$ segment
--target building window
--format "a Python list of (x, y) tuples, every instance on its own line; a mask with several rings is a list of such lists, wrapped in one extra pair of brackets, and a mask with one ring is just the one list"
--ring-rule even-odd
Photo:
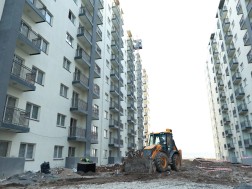
[(106, 65), (110, 70), (110, 64), (108, 60), (106, 60)]
[[(73, 13), (69, 10), (69, 12), (68, 17), (70, 21), (74, 24), (75, 24), (76, 17), (75, 17)], [(75, 3), (76, 3), (76, 2), (75, 1)]]
[(68, 157), (75, 157), (75, 147), (69, 147), (68, 150)]
[(35, 82), (41, 85), (43, 85), (43, 82), (45, 73), (39, 69), (33, 66), (32, 69), (32, 71), (35, 75)]
[(36, 105), (31, 103), (27, 103), (26, 106), (26, 108), (27, 116), (28, 114), (30, 119), (39, 120), (39, 111), (40, 107)]
[(54, 146), (54, 154), (53, 158), (56, 159), (61, 159), (63, 157), (62, 154), (63, 150), (63, 146), (56, 146), (58, 145)]
[(58, 112), (57, 117), (57, 126), (58, 126), (64, 127), (65, 126), (65, 122), (66, 116), (62, 114), (59, 114)]
[(237, 39), (237, 34), (235, 34), (234, 36), (234, 40), (236, 43)]
[(108, 138), (108, 130), (104, 129), (104, 138)]
[(64, 68), (68, 71), (70, 72), (70, 67), (71, 63), (68, 59), (64, 57), (63, 64), (63, 68)]
[(107, 119), (108, 119), (108, 112), (106, 111), (104, 111), (104, 118)]
[(73, 44), (73, 37), (68, 33), (66, 33), (66, 41), (71, 47)]
[(108, 101), (109, 99), (109, 97), (107, 93), (105, 93), (105, 100)]
[(232, 25), (232, 29), (233, 29), (235, 25), (234, 20), (233, 20), (231, 24)]
[(108, 44), (107, 47), (107, 52), (110, 53), (110, 48)]
[(25, 160), (33, 160), (34, 158), (34, 150), (35, 144), (26, 143), (22, 143), (20, 144), (19, 153), (19, 157), (25, 158)]
[(110, 40), (110, 33), (107, 29), (107, 36)]
[(104, 150), (103, 154), (104, 153), (103, 157), (104, 155), (104, 158), (107, 158), (107, 150)]
[(60, 96), (67, 98), (68, 88), (69, 87), (64, 86), (66, 85), (61, 84), (60, 87)]
[(110, 77), (106, 76), (106, 83), (109, 84), (109, 78)]
[(91, 157), (97, 157), (97, 154), (98, 150), (96, 149), (91, 149)]
[(92, 130), (93, 133), (98, 133), (98, 127), (93, 125)]
[(237, 50), (238, 57), (241, 53), (240, 50), (240, 48), (237, 49)]
[(41, 51), (47, 54), (48, 54), (48, 49), (49, 43), (44, 39), (40, 36), (41, 40), (40, 38), (40, 47)]
[(109, 17), (106, 19), (108, 20), (108, 24), (110, 24), (111, 21)]
[(47, 10), (46, 9), (45, 14), (46, 22), (50, 24), (51, 26), (52, 24), (52, 17), (53, 17), (51, 13)]
[(9, 146), (9, 142), (7, 141), (1, 141), (0, 139), (0, 157), (7, 157), (8, 155)]
[(240, 65), (240, 70), (241, 72), (244, 68), (244, 66), (242, 62)]
[(250, 103), (251, 102), (250, 95), (248, 95), (247, 98), (247, 103)]

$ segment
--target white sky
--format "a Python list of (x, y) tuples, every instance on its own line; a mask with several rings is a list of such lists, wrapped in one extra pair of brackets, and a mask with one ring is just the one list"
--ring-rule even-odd
[(161, 131), (171, 127), (177, 147), (181, 149), (184, 157), (214, 157), (214, 151), (213, 140), (208, 102), (205, 79), (205, 64), (207, 57), (207, 46), (211, 35), (215, 30), (216, 21), (215, 16), (218, 8), (219, 0), (181, 0), (177, 1), (165, 0), (120, 0), (124, 15), (125, 30), (130, 30), (134, 36), (142, 39), (143, 48), (140, 52), (143, 66), (147, 71), (149, 78), (149, 85), (150, 117), (151, 131)]

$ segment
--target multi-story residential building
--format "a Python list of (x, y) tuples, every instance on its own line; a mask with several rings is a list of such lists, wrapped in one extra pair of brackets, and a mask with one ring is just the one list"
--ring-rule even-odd
[[(64, 0), (64, 2), (56, 0), (10, 0), (1, 1), (0, 5), (3, 9), (0, 25), (0, 44), (4, 44), (0, 49), (0, 131), (0, 157), (8, 157), (0, 160), (12, 164), (15, 169), (23, 162), (25, 170), (38, 170), (44, 161), (48, 161), (51, 167), (60, 166), (72, 167), (83, 157), (88, 157), (99, 165), (120, 162), (126, 151), (136, 147), (137, 143), (136, 110), (135, 71), (132, 76), (128, 69), (134, 70), (134, 56), (130, 39), (123, 40), (124, 35), (122, 13), (119, 0)], [(133, 83), (129, 83), (130, 79), (133, 79)]]
[(216, 16), (217, 20), (217, 27), (215, 32), (210, 37), (209, 46), (208, 44), (209, 55), (206, 66), (207, 74), (207, 83), (209, 96), (209, 100), (216, 155), (217, 158), (234, 162), (239, 162), (252, 164), (252, 126), (251, 122), (252, 116), (252, 107), (251, 98), (252, 94), (251, 90), (252, 84), (252, 69), (250, 64), (252, 61), (252, 49), (251, 51), (252, 37), (251, 23), (252, 13), (252, 2), (247, 0), (233, 1), (221, 0), (218, 7), (218, 11)]
[(148, 79), (148, 75), (146, 69), (143, 69), (143, 104), (144, 110), (143, 108), (144, 114), (144, 131), (145, 141), (145, 145), (147, 145), (148, 139), (150, 138), (148, 138), (150, 131), (150, 117), (149, 100), (149, 94)]

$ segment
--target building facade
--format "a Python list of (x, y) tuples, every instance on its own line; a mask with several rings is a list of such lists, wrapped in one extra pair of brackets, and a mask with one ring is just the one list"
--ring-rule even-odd
[(209, 44), (208, 46), (209, 54), (206, 66), (207, 80), (212, 126), (214, 137), (216, 156), (219, 159), (235, 162), (240, 162), (248, 164), (252, 164), (252, 126), (251, 122), (252, 110), (251, 96), (252, 78), (252, 69), (251, 65), (252, 61), (252, 52), (251, 48), (252, 40), (251, 22), (252, 14), (252, 2), (247, 0), (233, 1), (221, 0), (219, 4), (216, 19), (216, 25), (217, 27), (215, 33), (211, 34)]
[(134, 55), (128, 48), (130, 42), (124, 34), (122, 12), (119, 0), (75, 0), (71, 1), (67, 0), (62, 1), (56, 0), (8, 0), (0, 4), (3, 8), (0, 24), (0, 43), (5, 45), (0, 47), (0, 131), (0, 157), (6, 157), (4, 161), (9, 158), (17, 161), (24, 160), (24, 170), (38, 170), (44, 161), (49, 161), (51, 167), (61, 166), (72, 167), (83, 157), (87, 157), (99, 165), (118, 163), (128, 150), (142, 147), (138, 142), (136, 103), (136, 93), (134, 87), (136, 81), (130, 84), (128, 79), (136, 77), (129, 77), (128, 67), (135, 64)]

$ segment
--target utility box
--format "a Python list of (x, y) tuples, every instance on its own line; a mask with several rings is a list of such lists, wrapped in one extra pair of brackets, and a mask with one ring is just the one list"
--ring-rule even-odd
[(85, 173), (90, 172), (96, 172), (96, 163), (82, 162), (81, 162), (77, 164), (77, 171), (81, 171)]

